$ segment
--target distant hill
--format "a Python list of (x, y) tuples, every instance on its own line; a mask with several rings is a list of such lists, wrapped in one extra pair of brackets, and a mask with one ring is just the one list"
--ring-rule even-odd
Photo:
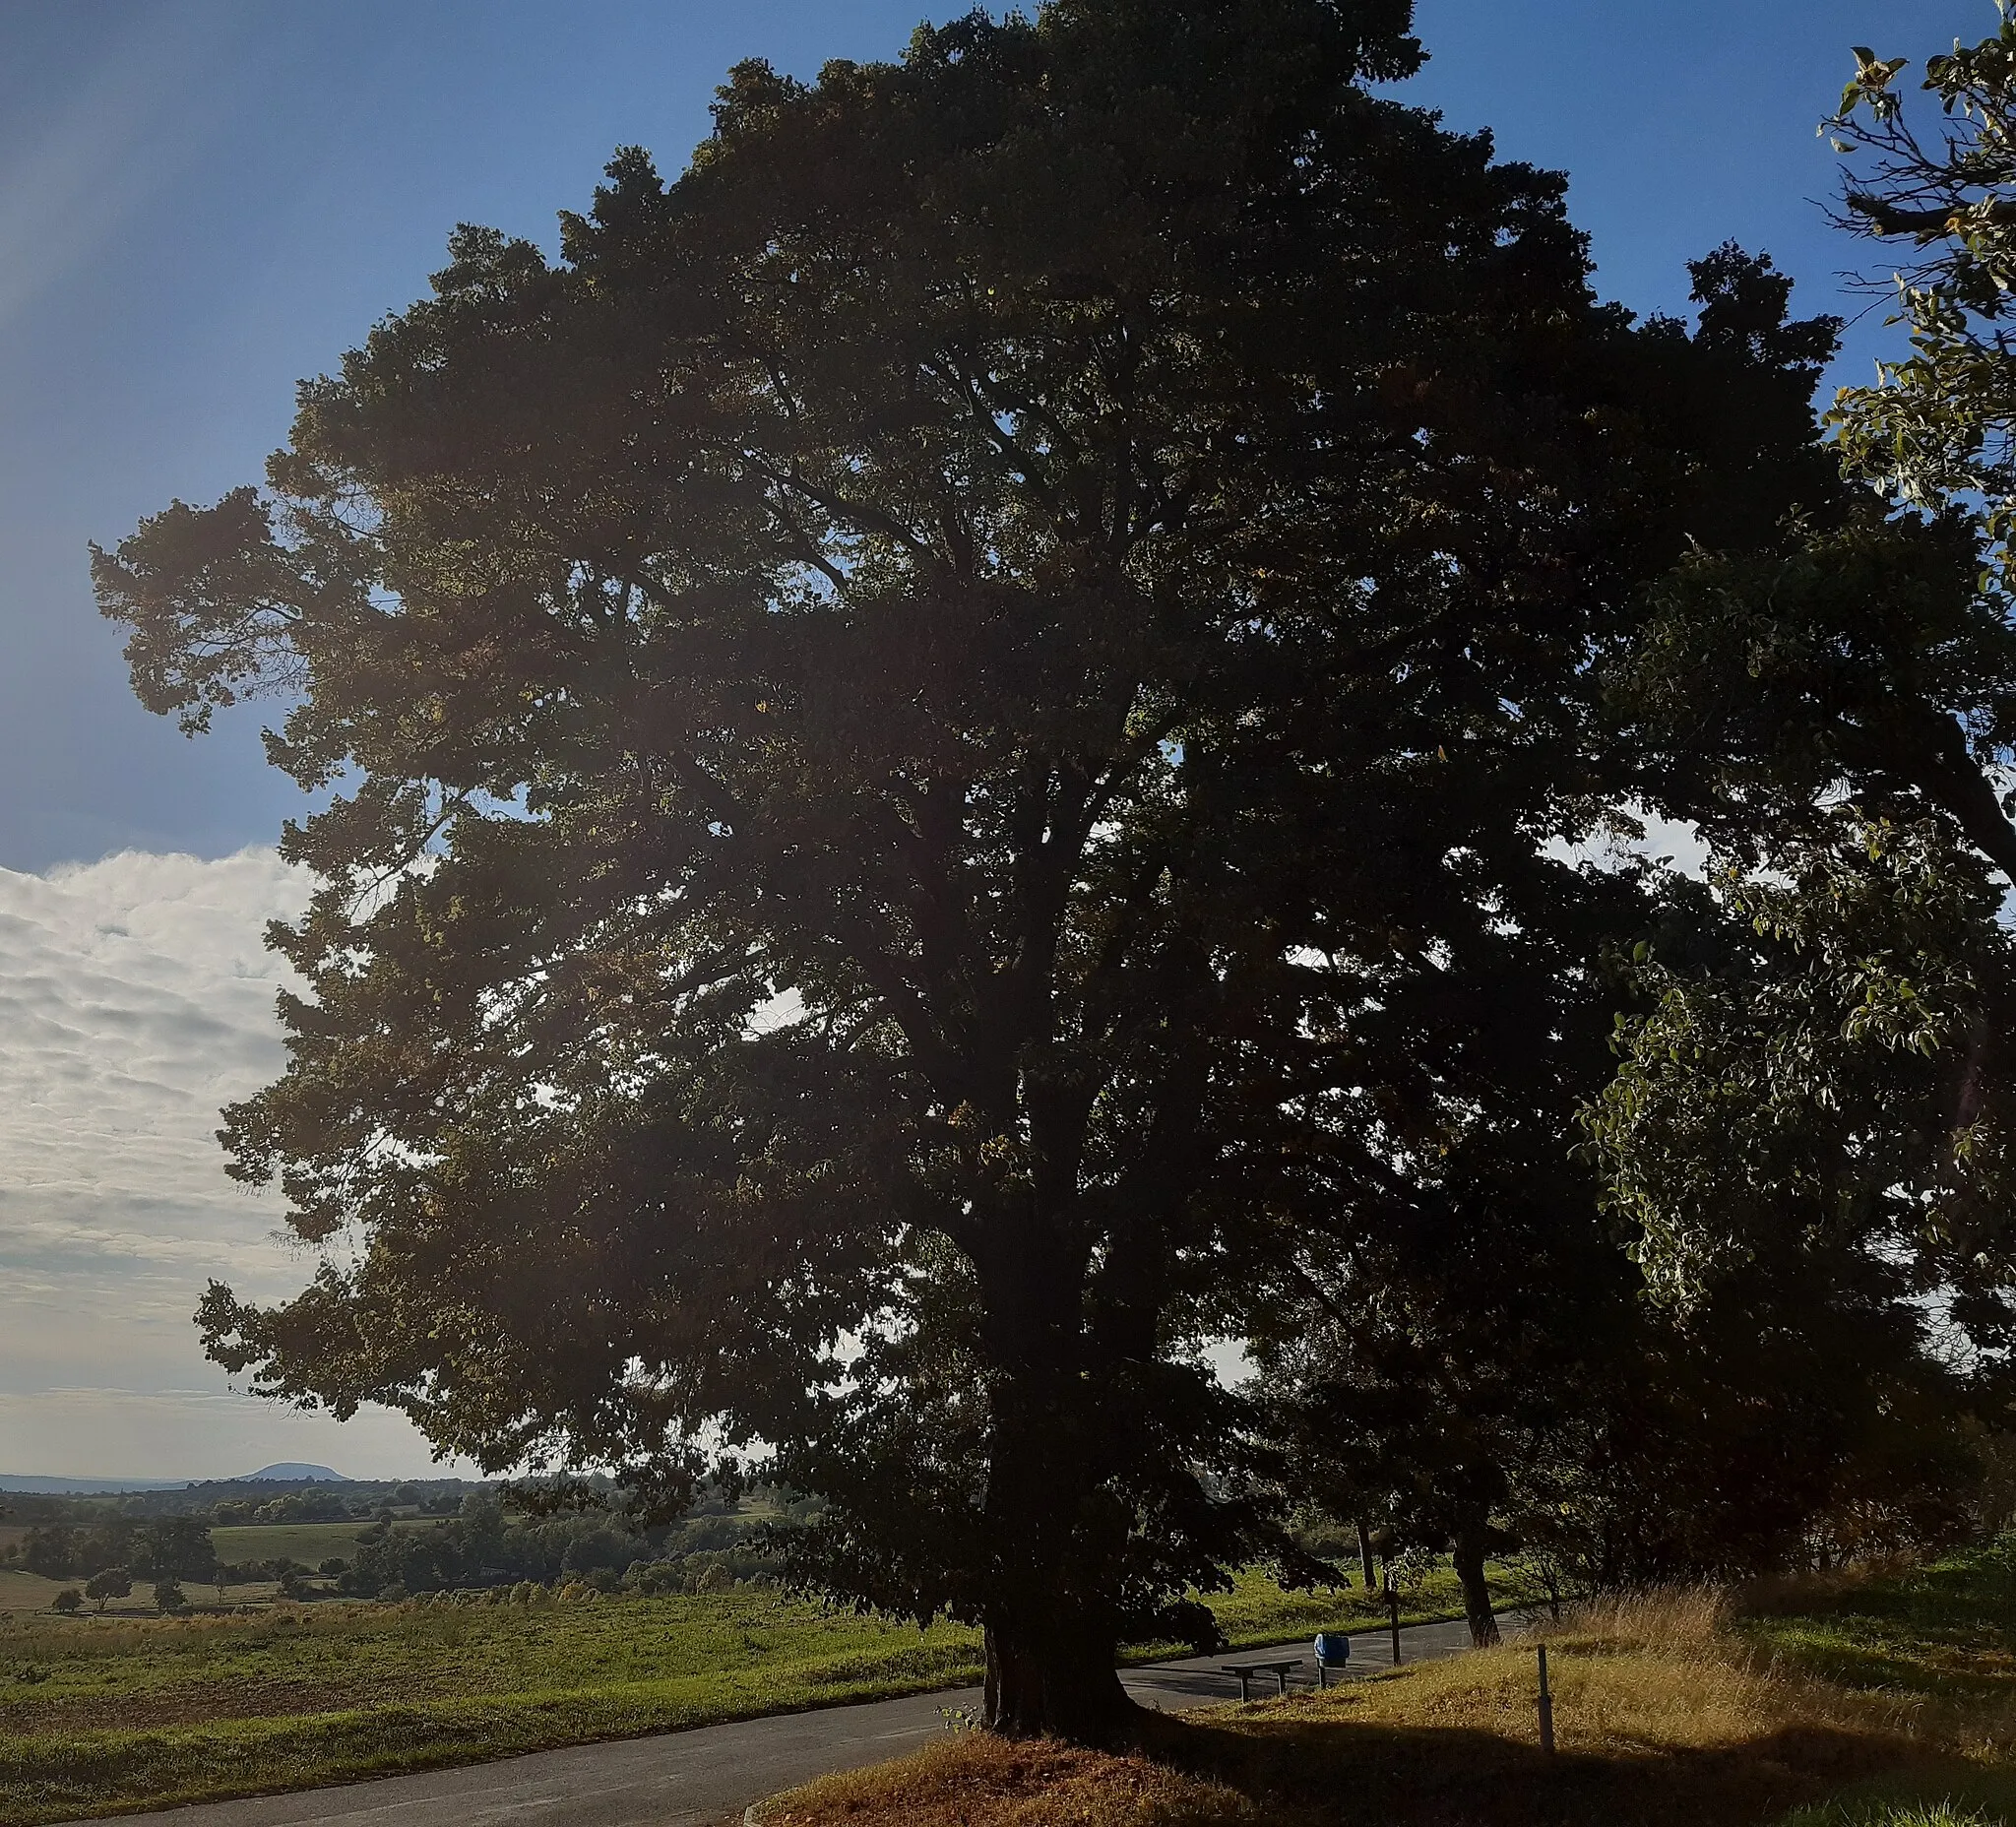
[(0, 1474), (0, 1491), (52, 1495), (180, 1489), (188, 1483), (187, 1480), (88, 1479)]
[[(107, 1493), (180, 1490), (193, 1487), (198, 1481), (185, 1479), (162, 1480), (84, 1478), (0, 1474), (0, 1491), (44, 1495), (101, 1495)], [(279, 1462), (238, 1478), (220, 1480), (202, 1480), (209, 1484), (306, 1483), (348, 1483), (352, 1481), (326, 1466), (295, 1462)]]

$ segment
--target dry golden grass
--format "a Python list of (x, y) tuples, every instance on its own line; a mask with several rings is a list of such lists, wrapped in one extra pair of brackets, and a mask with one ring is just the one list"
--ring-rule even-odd
[(1916, 1696), (1851, 1690), (1797, 1671), (1734, 1628), (1728, 1596), (1704, 1590), (1658, 1594), (1595, 1606), (1548, 1632), (1558, 1752), (1549, 1760), (1538, 1748), (1536, 1656), (1524, 1643), (1398, 1672), (1327, 1693), (1142, 1722), (1142, 1752), (1124, 1756), (966, 1734), (905, 1761), (833, 1778), (776, 1799), (761, 1817), (769, 1827), (1215, 1827), (1239, 1821), (1301, 1827), (1327, 1822), (1454, 1827), (1728, 1827), (1770, 1820), (1874, 1777), (1901, 1776), (1931, 1796), (1966, 1787), (1998, 1735), (1963, 1704), (1947, 1709)]
[(1116, 1756), (1046, 1741), (1012, 1742), (978, 1732), (941, 1741), (897, 1763), (837, 1775), (769, 1803), (759, 1816), (765, 1827), (835, 1827), (839, 1822), (867, 1827), (1244, 1827), (1263, 1818), (1250, 1800), (1226, 1786), (1143, 1756)]

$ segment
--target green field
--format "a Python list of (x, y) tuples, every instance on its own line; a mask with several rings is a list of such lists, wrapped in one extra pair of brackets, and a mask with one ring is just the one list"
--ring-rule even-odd
[(1795, 1592), (1796, 1609), (1767, 1606), (1745, 1623), (1745, 1630), (1780, 1659), (1846, 1687), (1937, 1698), (1945, 1705), (1981, 1705), (1992, 1711), (2016, 1709), (2016, 1533), (1993, 1544), (1876, 1581), (1843, 1580), (1838, 1589), (1811, 1601)]
[[(287, 1558), (313, 1569), (328, 1557), (354, 1558), (358, 1534), (372, 1526), (367, 1521), (353, 1520), (337, 1522), (263, 1525), (259, 1523), (213, 1528), (210, 1536), (220, 1559), (232, 1565)], [(431, 1523), (418, 1519), (404, 1519), (393, 1524), (396, 1529), (425, 1528)]]
[[(117, 1809), (305, 1786), (748, 1716), (927, 1689), (976, 1677), (976, 1634), (952, 1625), (925, 1632), (747, 1589), (720, 1595), (508, 1604), (322, 1604), (228, 1616), (15, 1618), (0, 1628), (0, 1824), (9, 1827)], [(1246, 1645), (1374, 1620), (1362, 1594), (1292, 1595), (1256, 1573), (1214, 1602), (1228, 1635)], [(1455, 1585), (1445, 1571), (1413, 1595), (1410, 1619), (1450, 1614)]]
[(83, 1583), (50, 1580), (17, 1569), (0, 1569), (0, 1612), (35, 1611), (46, 1608), (54, 1598), (66, 1585)]

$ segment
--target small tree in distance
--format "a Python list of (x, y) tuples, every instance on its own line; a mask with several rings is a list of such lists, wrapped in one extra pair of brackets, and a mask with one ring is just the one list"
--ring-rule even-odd
[(85, 1588), (85, 1596), (95, 1602), (98, 1612), (102, 1613), (111, 1600), (124, 1598), (130, 1595), (133, 1583), (129, 1570), (122, 1566), (106, 1567), (91, 1577)]
[(141, 1541), (145, 1571), (155, 1577), (176, 1581), (209, 1579), (219, 1560), (208, 1526), (199, 1518), (186, 1515), (158, 1518), (143, 1529)]
[(66, 1588), (59, 1592), (51, 1602), (53, 1609), (66, 1614), (74, 1614), (80, 1609), (83, 1603), (83, 1595), (76, 1588)]

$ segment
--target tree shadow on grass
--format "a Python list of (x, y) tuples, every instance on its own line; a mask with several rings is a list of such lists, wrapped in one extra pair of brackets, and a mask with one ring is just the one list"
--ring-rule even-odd
[(1469, 1728), (1401, 1727), (1288, 1710), (1244, 1714), (1232, 1721), (1151, 1716), (1142, 1729), (1141, 1749), (1158, 1761), (1225, 1785), (1252, 1801), (1266, 1821), (1292, 1827), (1333, 1822), (1430, 1827), (1722, 1827), (1767, 1822), (1844, 1788), (1905, 1770), (1936, 1789), (1946, 1767), (1961, 1781), (1963, 1766), (1937, 1766), (1903, 1739), (1819, 1727), (1783, 1727), (1761, 1732), (1753, 1740), (1700, 1749), (1572, 1749), (1547, 1757), (1536, 1745)]

